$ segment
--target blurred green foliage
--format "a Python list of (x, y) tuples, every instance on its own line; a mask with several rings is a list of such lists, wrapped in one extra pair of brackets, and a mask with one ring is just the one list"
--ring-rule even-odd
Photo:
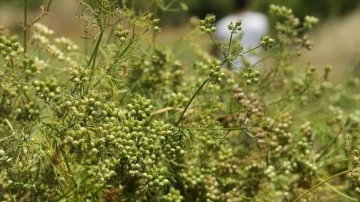
[(224, 0), (220, 1), (212, 0), (199, 0), (195, 1), (191, 0), (185, 0), (184, 2), (188, 5), (189, 9), (189, 13), (192, 15), (195, 15), (202, 19), (203, 18), (209, 13), (213, 13), (214, 14), (219, 18), (220, 18), (226, 15), (231, 12), (235, 11), (233, 4), (234, 0)]
[(317, 1), (309, 0), (294, 0), (290, 1), (276, 0), (258, 0), (252, 2), (252, 7), (260, 11), (266, 12), (270, 4), (284, 5), (285, 6), (292, 9), (296, 16), (303, 17), (310, 14), (315, 16), (321, 19), (332, 17), (337, 17), (345, 14), (354, 10), (360, 6), (360, 1), (356, 0), (315, 0)]
[[(42, 5), (47, 2), (49, 1), (43, 0), (27, 0), (27, 4), (28, 8), (33, 9), (37, 9)], [(0, 0), (0, 6), (3, 5), (7, 4), (11, 4), (13, 6), (19, 6), (23, 7), (25, 3), (25, 0)]]
[[(282, 5), (292, 9), (295, 15), (302, 19), (307, 15), (312, 15), (317, 17), (323, 21), (328, 18), (338, 17), (355, 10), (360, 7), (360, 0), (315, 0), (317, 1), (309, 0), (294, 0), (290, 1), (276, 0), (256, 0), (250, 2), (250, 9), (268, 14), (268, 9), (271, 4)], [(218, 20), (219, 19), (230, 13), (235, 12), (234, 0), (195, 0), (160, 0), (156, 2), (162, 2), (165, 4), (172, 2), (173, 7), (179, 7), (180, 3), (185, 3), (189, 9), (180, 15), (178, 11), (175, 16), (173, 12), (161, 11), (163, 20), (166, 24), (177, 25), (187, 20), (187, 17), (193, 16), (197, 16), (202, 19), (208, 14), (211, 13), (215, 14)], [(138, 5), (144, 5), (145, 0), (132, 0)]]
[[(309, 0), (294, 0), (290, 1), (276, 0), (257, 0), (251, 2), (251, 9), (265, 13), (267, 13), (270, 4), (284, 5), (285, 6), (292, 9), (295, 15), (302, 18), (306, 15), (310, 14), (322, 19), (333, 17), (337, 17), (345, 14), (354, 10), (360, 6), (360, 0), (315, 0), (317, 1)], [(200, 18), (204, 18), (207, 13), (214, 13), (218, 19), (229, 13), (234, 12), (234, 8), (233, 4), (234, 0), (225, 0), (221, 1), (215, 0), (199, 0), (195, 1), (191, 0), (184, 0), (189, 7), (189, 13), (192, 15), (196, 15), (200, 17)]]
[[(292, 9), (295, 15), (302, 18), (306, 15), (314, 15), (322, 20), (329, 18), (341, 16), (360, 7), (360, 0), (315, 0), (317, 1), (309, 0), (294, 0), (290, 1), (276, 0), (253, 0), (251, 3), (251, 9), (265, 13), (267, 13), (270, 4), (284, 5), (285, 6)], [(234, 4), (234, 0), (189, 0), (157, 0), (156, 4), (172, 5), (171, 8), (180, 8), (182, 4), (186, 4), (188, 9), (187, 9), (182, 12), (176, 12), (176, 16), (172, 9), (166, 10), (156, 10), (162, 19), (162, 23), (176, 26), (187, 21), (188, 16), (197, 16), (200, 18), (204, 18), (208, 13), (212, 13), (216, 15), (218, 19), (230, 13), (235, 11)], [(139, 8), (139, 10), (145, 11), (158, 6), (150, 5), (147, 0), (128, 0), (127, 3), (130, 7), (134, 6)], [(39, 8), (39, 6), (47, 3), (47, 0), (27, 0), (28, 7), (35, 9)], [(0, 5), (9, 4), (16, 6), (23, 6), (25, 1), (26, 0), (0, 0)], [(61, 0), (64, 1), (72, 1), (70, 0)]]

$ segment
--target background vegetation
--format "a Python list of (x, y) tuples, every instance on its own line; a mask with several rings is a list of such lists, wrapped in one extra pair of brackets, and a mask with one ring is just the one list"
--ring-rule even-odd
[[(338, 0), (331, 1), (327, 0), (320, 0), (318, 1), (304, 0), (284, 1), (278, 0), (255, 0), (251, 2), (251, 8), (261, 12), (266, 13), (270, 4), (280, 4), (292, 8), (295, 15), (302, 18), (306, 15), (310, 13), (322, 20), (326, 18), (333, 17), (337, 17), (341, 15), (345, 14), (354, 10), (360, 5), (359, 1), (353, 0), (346, 1)], [(185, 2), (189, 5), (189, 9), (192, 14), (197, 14), (203, 17), (208, 13), (214, 13), (221, 17), (229, 13), (229, 11), (234, 11), (233, 1), (231, 0), (218, 1), (214, 0), (207, 1), (205, 0), (193, 1), (189, 0)]]
[[(295, 0), (291, 1), (271, 0), (257, 0), (251, 2), (251, 9), (265, 13), (266, 13), (270, 4), (279, 4), (292, 8), (295, 15), (301, 18), (310, 13), (322, 20), (341, 16), (357, 9), (360, 5), (359, 1), (355, 0), (345, 0), (347, 1), (339, 0), (319, 0), (315, 1), (309, 0)], [(233, 0), (225, 0), (221, 1), (213, 0), (199, 0), (195, 1), (189, 0), (184, 1), (174, 1), (174, 5), (178, 6), (178, 5), (183, 3), (187, 5), (186, 13), (180, 14), (178, 11), (174, 16), (170, 13), (166, 13), (168, 20), (166, 20), (162, 23), (168, 23), (172, 25), (178, 25), (175, 23), (182, 23), (186, 22), (186, 17), (196, 15), (203, 19), (208, 13), (213, 13), (217, 15), (218, 19), (229, 13), (234, 11)], [(136, 7), (146, 9), (151, 2), (144, 0), (138, 0), (134, 1), (127, 1), (129, 5), (133, 3)], [(34, 0), (28, 2), (29, 8), (37, 9), (48, 1), (42, 0)], [(4, 5), (23, 6), (24, 1), (0, 0), (0, 5)], [(72, 0), (64, 0), (68, 2)]]

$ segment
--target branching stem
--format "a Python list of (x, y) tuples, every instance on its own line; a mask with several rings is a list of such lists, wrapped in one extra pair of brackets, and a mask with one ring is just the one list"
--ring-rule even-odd
[(207, 83), (208, 82), (210, 81), (210, 78), (207, 78), (200, 86), (191, 98), (184, 109), (176, 124), (176, 126), (180, 126), (179, 125), (185, 113), (194, 99), (199, 93), (201, 90)]
[(293, 202), (297, 202), (298, 201), (302, 198), (304, 197), (317, 188), (322, 185), (335, 178), (348, 173), (352, 171), (352, 169), (349, 169), (334, 175), (317, 184), (307, 191), (299, 196), (299, 197), (294, 200)]
[(28, 7), (27, 0), (24, 0), (24, 15), (23, 32), (24, 41), (23, 42), (24, 52), (23, 54), (25, 55), (27, 51), (27, 33), (29, 28), (30, 28), (43, 17), (47, 15), (49, 13), (51, 2), (52, 4), (52, 0), (49, 0), (48, 4), (47, 2), (47, 5), (41, 7), (42, 11), (42, 13), (29, 23), (28, 24), (27, 13)]

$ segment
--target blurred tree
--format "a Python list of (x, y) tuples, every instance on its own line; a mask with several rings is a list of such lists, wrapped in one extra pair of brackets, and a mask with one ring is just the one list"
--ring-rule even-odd
[[(295, 0), (288, 1), (280, 0), (253, 0), (251, 5), (252, 9), (265, 13), (267, 13), (270, 4), (283, 5), (293, 9), (295, 15), (302, 18), (306, 15), (313, 15), (321, 19), (325, 19), (331, 17), (335, 17), (343, 15), (356, 9), (360, 7), (360, 1), (358, 0)], [(229, 13), (234, 11), (233, 0), (224, 0), (220, 1), (216, 0), (183, 0), (189, 7), (189, 11), (190, 15), (198, 15), (201, 19), (205, 17), (207, 13), (214, 13), (218, 19)]]
[[(41, 5), (47, 2), (47, 0), (27, 0), (27, 5), (29, 9), (36, 9), (40, 7), (40, 5)], [(4, 5), (5, 4), (9, 5), (10, 4), (12, 6), (23, 6), (25, 0), (0, 0), (0, 5)]]
[[(267, 13), (270, 4), (283, 5), (293, 9), (295, 15), (302, 18), (306, 15), (313, 15), (323, 20), (330, 17), (335, 17), (343, 15), (360, 7), (360, 0), (293, 0), (289, 1), (279, 0), (253, 0), (251, 5), (252, 9), (265, 13)], [(233, 0), (158, 0), (157, 3), (161, 3), (167, 6), (170, 2), (175, 7), (179, 8), (179, 4), (184, 3), (187, 5), (188, 10), (187, 15), (184, 11), (181, 14), (167, 11), (157, 11), (158, 14), (163, 17), (162, 22), (166, 24), (179, 25), (187, 20), (187, 17), (196, 15), (200, 18), (204, 18), (208, 13), (212, 13), (216, 15), (218, 20), (234, 10)], [(151, 4), (146, 0), (126, 0), (128, 7), (138, 7), (141, 11), (145, 11), (157, 6)], [(50, 0), (27, 0), (28, 8), (33, 9), (38, 9), (41, 5), (45, 4)], [(0, 5), (9, 4), (16, 6), (22, 6), (25, 0), (0, 0)], [(123, 0), (118, 0), (120, 6), (122, 4)], [(75, 1), (73, 0), (60, 0), (63, 1)]]
[(190, 15), (195, 15), (202, 19), (203, 17), (204, 19), (207, 14), (212, 13), (216, 15), (218, 19), (222, 17), (235, 10), (233, 4), (233, 0), (224, 0), (220, 1), (216, 0), (199, 0), (195, 1), (191, 0), (186, 0), (184, 1), (188, 6)]

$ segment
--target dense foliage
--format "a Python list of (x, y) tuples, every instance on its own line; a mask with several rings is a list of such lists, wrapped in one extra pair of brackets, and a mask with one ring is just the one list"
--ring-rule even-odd
[[(4, 29), (0, 30), (0, 161), (0, 201), (249, 201), (338, 200), (359, 201), (360, 168), (359, 132), (360, 126), (359, 93), (359, 79), (350, 77), (339, 84), (331, 83), (328, 79), (332, 67), (324, 67), (323, 72), (318, 75), (314, 66), (296, 61), (301, 52), (311, 49), (312, 44), (302, 33), (316, 24), (317, 18), (307, 16), (302, 20), (297, 19), (289, 8), (274, 5), (270, 6), (270, 13), (277, 17), (276, 35), (263, 37), (257, 49), (265, 49), (263, 70), (249, 65), (244, 57), (245, 67), (235, 67), (235, 73), (224, 66), (234, 66), (233, 61), (247, 54), (234, 38), (225, 44), (213, 41), (223, 55), (223, 62), (208, 54), (205, 48), (189, 42), (196, 60), (191, 62), (177, 58), (171, 47), (165, 47), (158, 43), (159, 19), (152, 13), (137, 12), (123, 4), (114, 4), (118, 1), (80, 1), (87, 38), (93, 49), (90, 54), (83, 53), (75, 43), (65, 37), (55, 37), (52, 30), (37, 22), (26, 22), (24, 27), (25, 39), (24, 44)], [(214, 28), (215, 16), (209, 14), (205, 19), (194, 22), (197, 26), (193, 33), (212, 39)], [(230, 24), (229, 28), (235, 36), (241, 29), (241, 21)], [(172, 7), (156, 0), (159, 9)]]

